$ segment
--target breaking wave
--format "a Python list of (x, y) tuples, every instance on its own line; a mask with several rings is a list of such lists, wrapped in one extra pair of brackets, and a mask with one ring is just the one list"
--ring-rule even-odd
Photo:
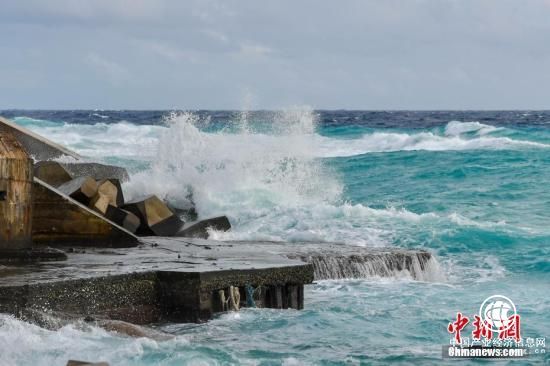
[[(235, 158), (235, 154), (245, 153), (247, 148), (251, 154), (264, 153), (311, 158), (344, 157), (376, 152), (412, 151), (416, 150), (437, 151), (486, 149), (499, 150), (529, 148), (550, 148), (550, 144), (526, 139), (514, 138), (514, 130), (488, 125), (478, 122), (466, 122), (452, 121), (442, 128), (435, 128), (429, 131), (413, 131), (387, 132), (375, 130), (347, 139), (323, 136), (317, 133), (317, 116), (312, 109), (305, 107), (274, 113), (267, 129), (255, 129), (248, 113), (240, 113), (236, 130), (223, 129), (217, 132), (206, 132), (203, 127), (209, 124), (209, 120), (202, 120), (196, 115), (192, 113), (171, 114), (166, 119), (166, 125), (138, 125), (123, 121), (116, 123), (99, 123), (91, 125), (56, 122), (20, 117), (14, 119), (17, 123), (27, 127), (57, 142), (77, 151), (82, 155), (97, 158), (108, 156), (137, 157), (148, 160), (156, 159), (160, 153), (166, 159), (166, 150), (182, 149), (185, 154), (189, 149), (181, 143), (193, 145), (189, 148), (197, 149), (207, 145), (212, 149), (220, 150), (224, 147), (230, 147), (228, 159)], [(510, 135), (500, 137), (499, 133)]]
[(275, 113), (267, 123), (251, 122), (249, 113), (240, 113), (231, 128), (211, 129), (211, 121), (192, 113), (174, 113), (166, 116), (165, 125), (137, 125), (125, 122), (111, 124), (101, 123), (90, 125), (48, 122), (27, 118), (17, 118), (17, 122), (75, 150), (83, 155), (102, 159), (108, 163), (125, 165), (134, 173), (131, 181), (124, 186), (127, 198), (153, 193), (166, 198), (176, 205), (186, 206), (191, 194), (200, 214), (205, 217), (227, 213), (234, 228), (230, 233), (213, 233), (216, 239), (241, 240), (314, 241), (344, 242), (356, 245), (385, 246), (393, 244), (412, 225), (426, 226), (451, 223), (455, 225), (500, 230), (509, 229), (505, 222), (479, 222), (457, 214), (415, 213), (400, 207), (372, 208), (365, 205), (346, 202), (345, 187), (340, 176), (324, 158), (359, 155), (374, 152), (421, 150), (437, 151), (479, 149), (546, 149), (550, 145), (526, 139), (514, 139), (514, 131), (477, 122), (452, 121), (442, 127), (418, 131), (371, 131), (349, 138), (328, 137), (319, 133), (317, 114), (309, 107), (298, 107)]
[[(5, 314), (0, 314), (0, 343), (3, 349), (0, 358), (2, 366), (31, 365), (65, 365), (69, 359), (93, 361), (103, 361), (107, 360), (114, 365), (124, 365), (147, 364), (147, 356), (154, 352), (172, 354), (174, 350), (189, 347), (189, 339), (184, 336), (176, 336), (168, 341), (157, 341), (147, 337), (136, 338), (126, 337), (114, 332), (109, 332), (101, 328), (78, 322), (66, 325), (56, 330), (47, 330)], [(192, 350), (178, 356), (178, 361), (183, 363), (191, 358)]]
[(424, 150), (429, 151), (476, 150), (484, 149), (491, 150), (510, 150), (526, 148), (550, 148), (550, 144), (526, 140), (519, 140), (504, 136), (491, 136), (491, 134), (505, 129), (474, 122), (454, 122), (448, 122), (442, 134), (438, 131), (408, 132), (399, 133), (395, 132), (376, 132), (365, 134), (359, 138), (346, 140), (330, 139), (323, 138), (319, 146), (319, 156), (326, 157), (341, 157), (359, 155), (369, 153)]

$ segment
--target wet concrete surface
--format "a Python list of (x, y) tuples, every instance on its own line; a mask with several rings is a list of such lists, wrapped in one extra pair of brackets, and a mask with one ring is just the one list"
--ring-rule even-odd
[(287, 243), (251, 241), (231, 242), (184, 238), (165, 238), (151, 237), (142, 239), (142, 244), (137, 247), (113, 249), (109, 248), (64, 247), (68, 257), (67, 261), (15, 266), (0, 266), (0, 287), (64, 280), (78, 279), (141, 272), (159, 271), (182, 272), (209, 272), (233, 270), (263, 269), (277, 267), (301, 266), (307, 258), (316, 256), (333, 257), (358, 256), (370, 256), (374, 258), (389, 254), (419, 254), (430, 257), (429, 252), (405, 250), (393, 248), (369, 248), (330, 243)]

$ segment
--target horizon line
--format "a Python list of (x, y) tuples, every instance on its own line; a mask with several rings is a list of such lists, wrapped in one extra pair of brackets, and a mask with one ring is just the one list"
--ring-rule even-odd
[[(253, 112), (260, 112), (283, 111), (303, 107), (307, 107), (307, 105), (302, 106), (293, 106), (286, 108), (270, 108), (248, 109), (230, 109), (192, 108), (177, 108), (143, 109), (123, 108), (119, 109), (81, 108), (38, 108), (34, 109), (28, 108), (0, 108), (0, 112), (17, 111), (91, 111), (116, 112), (133, 111), (139, 112), (152, 111), (166, 112), (173, 111), (191, 111), (195, 112), (208, 111), (240, 112), (244, 111)], [(509, 112), (518, 111), (541, 112), (550, 112), (550, 108), (546, 109), (513, 108), (501, 109), (495, 109), (491, 108), (487, 109), (452, 109), (390, 109), (370, 109), (348, 108), (312, 108), (313, 111), (326, 112), (335, 112), (339, 111), (356, 112)]]

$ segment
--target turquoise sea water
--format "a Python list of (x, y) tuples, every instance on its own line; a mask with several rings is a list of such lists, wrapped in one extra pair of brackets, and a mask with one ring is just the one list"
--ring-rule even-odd
[[(369, 278), (319, 282), (306, 287), (305, 310), (244, 309), (239, 313), (227, 313), (206, 324), (161, 324), (154, 326), (176, 336), (168, 341), (130, 338), (74, 323), (55, 331), (41, 329), (4, 315), (0, 316), (0, 360), (7, 365), (61, 365), (69, 358), (111, 361), (112, 365), (255, 364), (263, 365), (326, 364), (442, 364), (441, 346), (450, 342), (446, 327), (459, 311), (472, 318), (485, 298), (496, 293), (512, 298), (521, 317), (522, 337), (542, 338), (550, 335), (550, 116), (540, 111), (540, 118), (525, 120), (524, 112), (499, 114), (489, 118), (481, 112), (407, 114), (400, 112), (365, 117), (353, 112), (316, 112), (304, 107), (276, 113), (227, 113), (215, 112), (162, 114), (160, 119), (145, 114), (93, 112), (106, 118), (72, 112), (32, 115), (13, 112), (16, 121), (89, 157), (129, 167), (133, 180), (123, 187), (128, 198), (145, 188), (179, 203), (192, 191), (201, 216), (228, 214), (234, 229), (228, 233), (215, 233), (216, 239), (283, 240), (292, 245), (300, 241), (338, 241), (349, 245), (423, 248), (434, 253), (442, 270), (428, 282), (414, 281), (405, 274), (391, 278)], [(536, 355), (514, 364), (550, 362), (549, 356)]]

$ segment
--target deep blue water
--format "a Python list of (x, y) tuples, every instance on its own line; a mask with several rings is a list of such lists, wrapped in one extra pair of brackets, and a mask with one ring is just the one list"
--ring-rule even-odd
[[(512, 298), (522, 319), (522, 336), (537, 338), (549, 335), (550, 319), (550, 111), (437, 111), (429, 112), (313, 111), (308, 108), (296, 108), (278, 112), (202, 111), (188, 113), (161, 111), (0, 111), (4, 115), (90, 158), (126, 166), (132, 173), (132, 181), (124, 186), (127, 197), (145, 189), (178, 203), (192, 190), (201, 216), (228, 214), (233, 226), (232, 232), (216, 234), (219, 239), (259, 239), (288, 241), (290, 246), (306, 240), (343, 242), (349, 245), (423, 248), (433, 252), (442, 268), (426, 282), (415, 281), (401, 273), (392, 278), (373, 278), (320, 282), (306, 288), (306, 308), (303, 312), (248, 309), (238, 314), (226, 314), (204, 325), (169, 324), (158, 327), (178, 336), (169, 342), (126, 338), (99, 330), (69, 326), (53, 333), (5, 317), (0, 320), (0, 343), (5, 364), (60, 364), (69, 357), (106, 359), (114, 365), (193, 364), (382, 364), (441, 364), (441, 346), (450, 342), (446, 326), (460, 310), (472, 318), (485, 298), (496, 293)], [(549, 356), (532, 356), (528, 362), (549, 362)]]
[[(319, 115), (319, 123), (321, 127), (340, 126), (346, 127), (357, 126), (376, 128), (428, 128), (445, 125), (448, 121), (476, 121), (486, 124), (504, 126), (548, 126), (550, 122), (550, 111), (350, 111), (346, 110), (326, 111), (316, 111)], [(154, 111), (110, 110), (0, 110), (0, 115), (9, 118), (19, 117), (23, 116), (43, 120), (78, 124), (117, 123), (121, 121), (127, 121), (134, 124), (160, 124), (170, 112), (183, 112), (159, 110)], [(192, 112), (202, 117), (209, 117), (218, 122), (229, 122), (239, 118), (241, 111), (215, 111), (200, 110)], [(254, 111), (250, 114), (260, 117), (273, 115), (273, 111)]]

